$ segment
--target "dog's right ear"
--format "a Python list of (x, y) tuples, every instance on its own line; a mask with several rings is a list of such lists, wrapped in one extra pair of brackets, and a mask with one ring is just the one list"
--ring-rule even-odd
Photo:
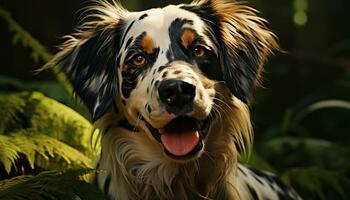
[(90, 13), (86, 19), (87, 21), (77, 28), (75, 33), (65, 37), (67, 40), (61, 46), (60, 50), (49, 63), (44, 66), (44, 68), (55, 65), (59, 65), (60, 69), (65, 73), (72, 84), (75, 92), (88, 107), (92, 115), (92, 120), (95, 121), (101, 117), (111, 106), (115, 97), (117, 88), (117, 73), (116, 69), (118, 64), (116, 59), (119, 53), (121, 40), (121, 35), (123, 31), (122, 18), (127, 13), (119, 4), (115, 3), (112, 4), (104, 2), (93, 6), (87, 11)]

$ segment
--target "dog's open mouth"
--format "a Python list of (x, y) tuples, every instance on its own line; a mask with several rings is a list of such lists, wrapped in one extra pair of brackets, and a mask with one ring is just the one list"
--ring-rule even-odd
[(186, 116), (179, 116), (168, 123), (166, 126), (161, 129), (157, 129), (153, 128), (149, 123), (147, 125), (155, 139), (159, 142), (164, 146), (165, 153), (170, 157), (174, 159), (187, 159), (198, 154), (204, 147), (203, 140), (207, 134), (209, 127), (209, 119), (202, 120), (198, 120), (194, 118)]

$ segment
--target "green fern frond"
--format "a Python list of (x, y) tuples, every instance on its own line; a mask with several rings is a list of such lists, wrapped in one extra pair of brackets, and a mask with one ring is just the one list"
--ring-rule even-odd
[(21, 176), (6, 180), (0, 181), (0, 199), (11, 199), (16, 200), (31, 199), (35, 200), (72, 199), (97, 200), (102, 199), (106, 199), (100, 190), (94, 185), (85, 182), (82, 178), (82, 176), (94, 172), (94, 170), (88, 169), (70, 169), (63, 172), (53, 171), (43, 172), (36, 176)]
[(0, 95), (0, 118), (1, 116), (0, 125), (0, 133), (3, 133), (10, 129), (12, 130), (20, 127), (21, 126), (18, 122), (18, 114), (24, 112), (25, 102), (25, 100), (21, 98), (17, 95), (10, 95), (12, 94), (4, 96)]
[(49, 98), (38, 92), (23, 92), (21, 93), (10, 94), (4, 95), (0, 95), (0, 121), (0, 134), (7, 134), (10, 132), (15, 132), (22, 129), (31, 129), (34, 134), (35, 132), (47, 135), (57, 139), (71, 146), (80, 151), (89, 157), (95, 155), (95, 154), (91, 147), (91, 143), (95, 142), (96, 138), (91, 142), (91, 135), (94, 130), (92, 124), (81, 115), (70, 108), (50, 98)]
[(91, 135), (94, 130), (92, 124), (78, 113), (65, 105), (61, 104), (54, 100), (46, 97), (42, 94), (37, 92), (33, 92), (26, 96), (28, 100), (26, 112), (31, 113), (27, 115), (29, 123), (31, 128), (36, 131), (58, 139), (83, 152), (86, 156), (91, 156), (95, 155), (91, 148), (91, 142), (96, 142), (91, 140)]
[(7, 172), (8, 174), (11, 170), (11, 166), (15, 163), (18, 158), (19, 157), (18, 152), (20, 152), (20, 148), (18, 147), (12, 142), (10, 137), (8, 136), (0, 135), (0, 164), (2, 164)]
[[(87, 157), (82, 153), (66, 144), (59, 141), (53, 138), (42, 134), (34, 133), (29, 130), (22, 130), (19, 132), (7, 135), (0, 135), (1, 148), (0, 155), (0, 162), (4, 165), (7, 172), (10, 172), (11, 168), (15, 163), (20, 153), (25, 156), (29, 163), (31, 168), (34, 169), (35, 165), (44, 169), (48, 168), (49, 162), (51, 165), (51, 170), (54, 163), (59, 167), (65, 167), (61, 160), (62, 158), (66, 166), (81, 166), (92, 167), (92, 163), (91, 159)], [(39, 163), (38, 160), (42, 160)]]
[(60, 169), (63, 167), (82, 165), (88, 167), (92, 167), (92, 159), (98, 152), (92, 149), (92, 144), (96, 142), (97, 138), (92, 137), (94, 129), (90, 122), (70, 108), (37, 92), (23, 92), (14, 94), (0, 95), (0, 130), (0, 162), (8, 174), (12, 169), (16, 170), (16, 162), (20, 157), (24, 157), (28, 162), (28, 169), (38, 167), (45, 170)]

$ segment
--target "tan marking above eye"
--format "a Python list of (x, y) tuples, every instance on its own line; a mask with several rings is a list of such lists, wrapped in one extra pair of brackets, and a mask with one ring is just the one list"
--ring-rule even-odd
[(154, 43), (153, 39), (150, 36), (146, 35), (142, 40), (141, 45), (144, 50), (147, 54), (151, 54), (153, 51), (154, 47)]
[(181, 39), (183, 46), (187, 48), (193, 41), (195, 37), (195, 32), (191, 30), (185, 29), (187, 30), (184, 30), (182, 34)]

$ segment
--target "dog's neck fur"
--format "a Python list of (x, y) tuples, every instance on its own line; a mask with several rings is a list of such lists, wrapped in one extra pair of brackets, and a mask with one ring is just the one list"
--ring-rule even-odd
[[(115, 189), (106, 188), (105, 183), (101, 181), (98, 182), (100, 187), (105, 189), (107, 193), (120, 199), (220, 199), (243, 199), (240, 194), (238, 198), (237, 189), (230, 174), (236, 172), (238, 154), (236, 146), (246, 140), (250, 140), (250, 132), (251, 128), (248, 109), (243, 104), (239, 104), (230, 102), (232, 110), (222, 113), (220, 112), (216, 120), (212, 122), (211, 128), (208, 136), (205, 151), (199, 159), (185, 163), (178, 163), (171, 160), (164, 155), (162, 146), (151, 140), (147, 134), (143, 132), (133, 132), (120, 127), (110, 128), (102, 137), (102, 151), (99, 163), (99, 169), (106, 170), (105, 176), (111, 176), (110, 187)], [(106, 127), (115, 124), (116, 114), (112, 112), (106, 115), (99, 121), (98, 126)], [(228, 125), (223, 128), (222, 124)]]

